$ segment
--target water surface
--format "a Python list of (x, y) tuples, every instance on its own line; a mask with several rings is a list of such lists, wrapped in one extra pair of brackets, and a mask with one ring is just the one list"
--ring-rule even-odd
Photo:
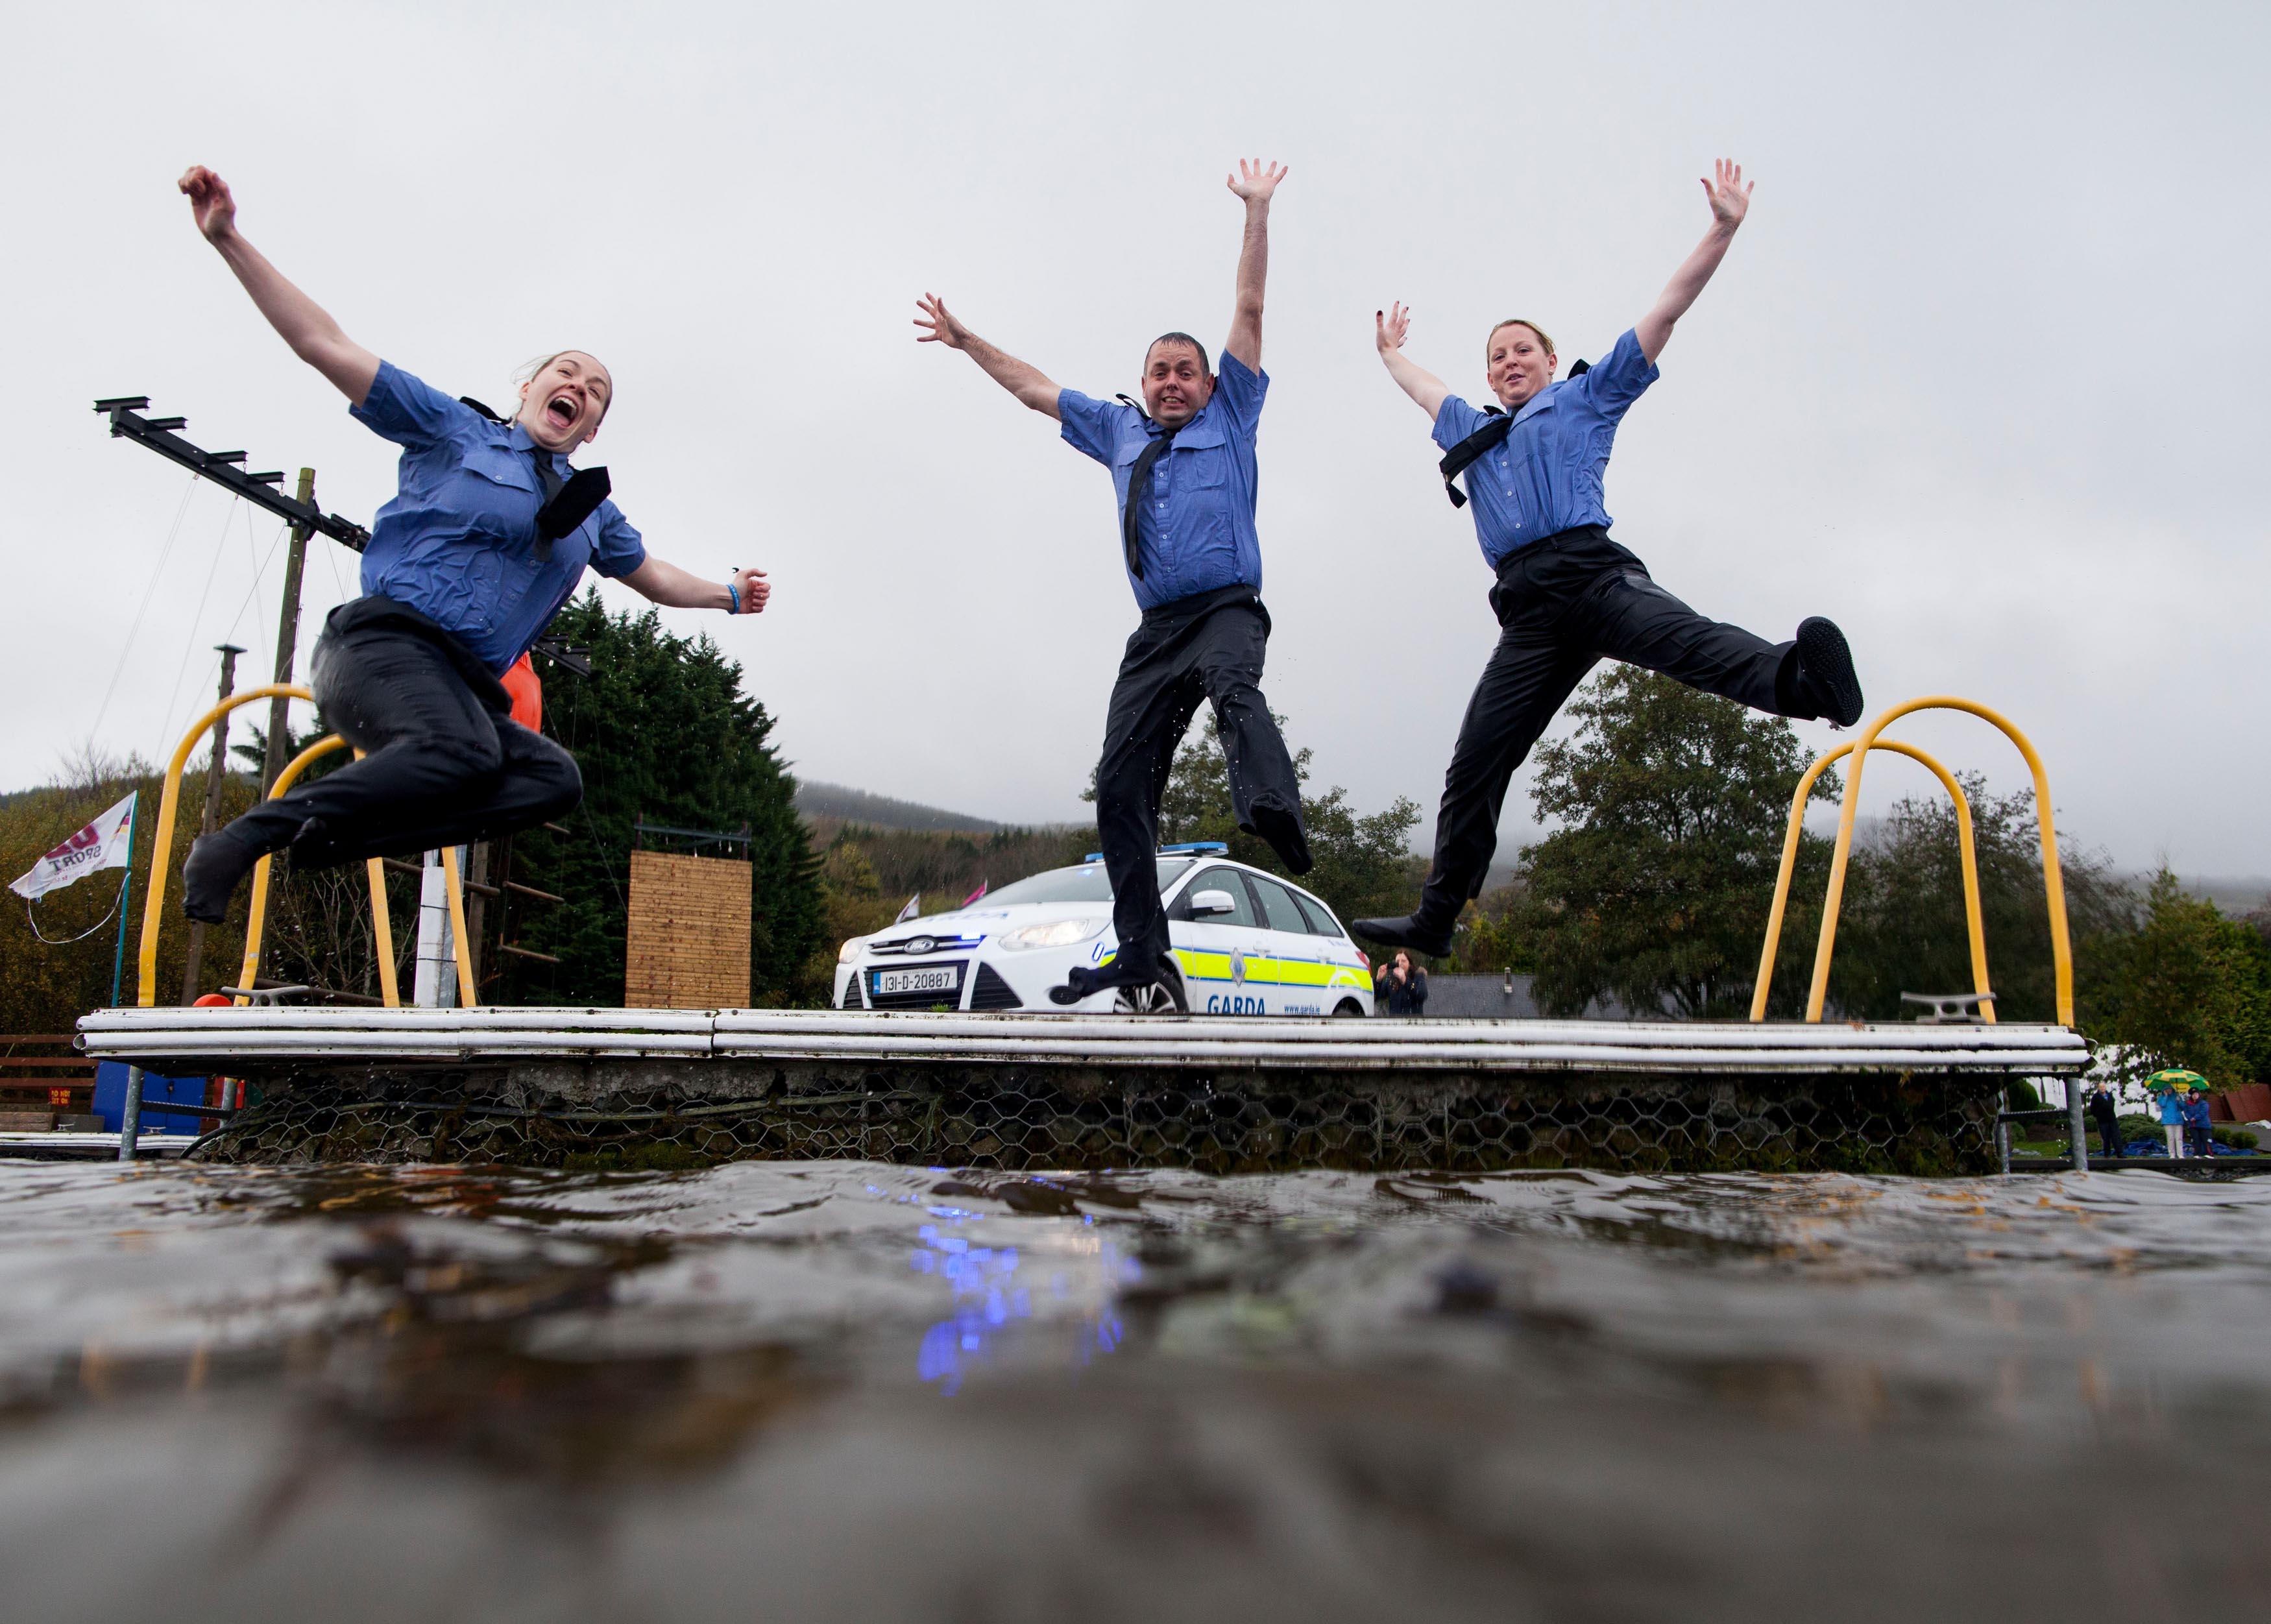
[(689, 1174), (576, 1175), (448, 1167), (287, 1170), (0, 1165), (0, 1563), (12, 1618), (629, 1620), (1604, 1619), (2261, 1617), (2271, 1575), (2261, 1509), (2271, 1478), (2271, 1180), (2202, 1186), (2142, 1172), (1957, 1182), (1832, 1176), (987, 1176), (855, 1163), (741, 1164)]

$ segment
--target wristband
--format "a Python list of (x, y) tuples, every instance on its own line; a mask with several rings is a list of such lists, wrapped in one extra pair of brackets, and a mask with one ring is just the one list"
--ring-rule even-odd
[(726, 584), (732, 604), (729, 613), (737, 615), (741, 613), (741, 601), (738, 591), (730, 579)]

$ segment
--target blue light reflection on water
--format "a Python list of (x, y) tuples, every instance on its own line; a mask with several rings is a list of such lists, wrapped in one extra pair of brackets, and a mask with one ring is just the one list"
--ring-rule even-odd
[[(917, 1352), (918, 1377), (952, 1395), (970, 1369), (989, 1358), (995, 1341), (1011, 1323), (1033, 1318), (1032, 1272), (1017, 1248), (979, 1245), (951, 1230), (989, 1215), (952, 1207), (926, 1207), (934, 1222), (921, 1225), (916, 1235), (920, 1244), (908, 1255), (912, 1271), (938, 1278), (952, 1290), (952, 1312), (924, 1331)], [(1123, 1331), (1112, 1303), (1119, 1286), (1139, 1277), (1140, 1263), (1122, 1255), (1112, 1240), (1099, 1240), (1092, 1262), (1103, 1289), (1097, 1309), (1080, 1324), (1074, 1362), (1085, 1365), (1093, 1356), (1118, 1350)], [(1065, 1271), (1054, 1270), (1044, 1289), (1060, 1302), (1073, 1296), (1072, 1284)]]

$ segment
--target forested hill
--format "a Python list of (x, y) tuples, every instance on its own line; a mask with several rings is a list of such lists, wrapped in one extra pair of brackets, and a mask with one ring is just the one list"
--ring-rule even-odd
[(868, 828), (920, 831), (994, 832), (1006, 826), (994, 821), (926, 805), (901, 801), (838, 785), (800, 780), (793, 798), (797, 812), (808, 822), (861, 825)]

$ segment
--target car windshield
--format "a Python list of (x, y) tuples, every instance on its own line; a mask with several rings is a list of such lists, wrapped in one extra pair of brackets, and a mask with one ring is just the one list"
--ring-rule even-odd
[[(1056, 902), (1109, 902), (1113, 895), (1103, 864), (1099, 862), (1042, 873), (989, 892), (973, 906), (985, 908)], [(1157, 864), (1157, 883), (1163, 893), (1190, 867), (1190, 858), (1159, 859)]]

